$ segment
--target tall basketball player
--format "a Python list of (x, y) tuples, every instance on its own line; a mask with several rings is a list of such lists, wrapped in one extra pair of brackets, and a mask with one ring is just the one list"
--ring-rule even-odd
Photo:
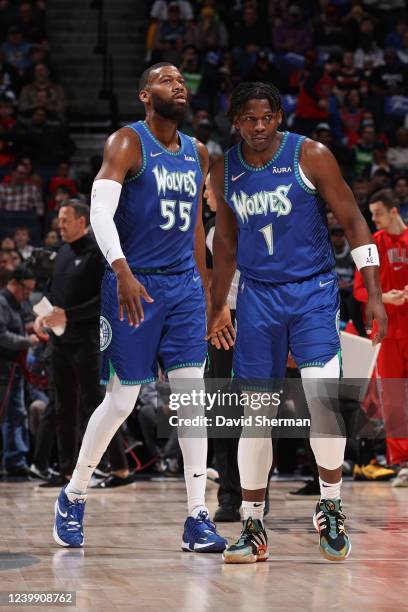
[[(161, 62), (146, 70), (140, 79), (139, 96), (145, 107), (146, 119), (120, 129), (109, 138), (105, 147), (103, 163), (92, 187), (91, 222), (98, 243), (108, 263), (102, 286), (101, 328), (102, 378), (107, 387), (105, 399), (90, 418), (71, 482), (61, 491), (55, 506), (54, 540), (62, 546), (78, 547), (83, 545), (83, 520), (87, 486), (94, 470), (113, 435), (134, 408), (141, 384), (156, 380), (158, 360), (173, 384), (180, 379), (202, 379), (206, 354), (205, 329), (205, 302), (200, 273), (205, 285), (205, 248), (201, 209), (202, 185), (208, 169), (208, 154), (204, 145), (176, 130), (178, 123), (184, 116), (187, 108), (187, 92), (182, 74), (171, 64)], [(227, 542), (217, 532), (205, 505), (207, 438), (180, 437), (180, 444), (183, 454), (189, 516), (185, 522), (182, 546), (185, 551), (214, 552), (225, 550)]]
[[(208, 334), (216, 346), (227, 346), (223, 331), (230, 323), (224, 306), (237, 263), (241, 274), (237, 304), (237, 338), (234, 353), (234, 373), (239, 380), (284, 378), (289, 348), (302, 375), (313, 426), (318, 396), (308, 392), (315, 387), (309, 379), (340, 378), (338, 321), (339, 295), (332, 251), (325, 219), (325, 202), (329, 206), (344, 229), (357, 267), (361, 270), (368, 293), (367, 314), (368, 327), (375, 318), (380, 326), (374, 342), (383, 339), (386, 329), (386, 316), (382, 302), (378, 271), (378, 253), (366, 224), (332, 154), (321, 144), (292, 133), (278, 131), (282, 120), (282, 109), (279, 93), (272, 85), (260, 83), (243, 83), (233, 92), (230, 113), (232, 121), (242, 138), (211, 171), (211, 179), (217, 199), (217, 216), (214, 240), (214, 263), (212, 293), (212, 312), (208, 325)], [(243, 502), (244, 525), (240, 538), (222, 554), (226, 563), (248, 563), (265, 560), (268, 556), (267, 536), (262, 523), (266, 484), (272, 461), (272, 445), (269, 431), (264, 437), (241, 436), (238, 453)], [(321, 498), (316, 507), (313, 522), (318, 533), (321, 553), (329, 560), (343, 560), (349, 555), (351, 547), (344, 525), (340, 494), (345, 438), (340, 436), (311, 437), (311, 444), (319, 470)]]

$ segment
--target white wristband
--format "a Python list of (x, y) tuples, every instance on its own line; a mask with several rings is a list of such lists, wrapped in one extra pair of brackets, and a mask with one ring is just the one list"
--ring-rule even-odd
[(368, 244), (358, 247), (354, 248), (351, 252), (352, 257), (357, 268), (359, 270), (364, 267), (371, 266), (379, 266), (379, 256), (376, 244)]
[(93, 182), (90, 215), (91, 225), (97, 242), (104, 256), (110, 265), (117, 259), (125, 258), (121, 247), (118, 233), (113, 218), (119, 202), (122, 186), (119, 182), (107, 179), (100, 179)]

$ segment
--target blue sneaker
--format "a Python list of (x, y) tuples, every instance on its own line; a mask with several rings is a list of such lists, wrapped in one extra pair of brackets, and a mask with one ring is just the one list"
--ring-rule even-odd
[(53, 534), (55, 542), (61, 546), (78, 548), (83, 546), (84, 542), (83, 527), (83, 519), (86, 500), (80, 499), (71, 502), (66, 495), (64, 487), (60, 492), (55, 504), (55, 518)]
[(198, 514), (197, 518), (189, 517), (185, 520), (182, 545), (182, 551), (203, 553), (210, 552), (223, 552), (228, 545), (227, 540), (218, 534), (214, 523), (210, 520), (207, 512), (203, 510)]

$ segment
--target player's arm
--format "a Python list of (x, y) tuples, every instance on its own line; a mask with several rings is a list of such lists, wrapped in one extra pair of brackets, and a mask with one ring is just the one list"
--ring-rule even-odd
[(236, 334), (231, 322), (229, 309), (226, 303), (231, 284), (236, 268), (237, 226), (235, 217), (224, 199), (224, 161), (220, 158), (211, 169), (211, 183), (217, 203), (216, 223), (213, 244), (213, 267), (211, 293), (211, 311), (208, 323), (208, 337), (216, 348), (228, 348), (232, 346)]
[(202, 218), (202, 202), (205, 179), (208, 173), (209, 165), (209, 156), (208, 151), (205, 145), (196, 140), (196, 144), (199, 156), (203, 179), (200, 189), (198, 203), (197, 219), (196, 220), (194, 240), (194, 252), (197, 268), (201, 276), (203, 286), (205, 293), (207, 308), (208, 308), (210, 300), (209, 289), (209, 282), (206, 265), (205, 238), (205, 233)]
[(352, 255), (357, 267), (361, 272), (368, 295), (366, 310), (366, 325), (370, 334), (373, 318), (378, 322), (378, 330), (373, 341), (375, 345), (385, 337), (387, 329), (387, 317), (382, 301), (382, 295), (379, 274), (379, 262), (378, 251), (366, 222), (362, 215), (351, 190), (342, 177), (338, 164), (331, 152), (323, 145), (311, 140), (306, 140), (302, 148), (300, 163), (303, 171), (316, 188), (343, 228), (350, 247)]
[(92, 189), (90, 220), (97, 242), (104, 256), (116, 274), (117, 282), (119, 309), (119, 316), (122, 321), (125, 313), (130, 325), (137, 325), (143, 320), (144, 316), (141, 298), (149, 302), (153, 301), (144, 288), (135, 278), (128, 265), (122, 250), (116, 226), (113, 219), (118, 205), (123, 183), (128, 172), (136, 173), (140, 169), (142, 161), (142, 155), (140, 141), (136, 133), (128, 128), (122, 128), (110, 136), (105, 145), (102, 166), (94, 181)]

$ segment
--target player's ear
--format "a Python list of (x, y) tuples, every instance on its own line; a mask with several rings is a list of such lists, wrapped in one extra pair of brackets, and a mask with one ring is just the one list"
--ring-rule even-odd
[(148, 101), (149, 97), (149, 95), (146, 89), (142, 89), (139, 93), (139, 98), (142, 103), (146, 103)]

